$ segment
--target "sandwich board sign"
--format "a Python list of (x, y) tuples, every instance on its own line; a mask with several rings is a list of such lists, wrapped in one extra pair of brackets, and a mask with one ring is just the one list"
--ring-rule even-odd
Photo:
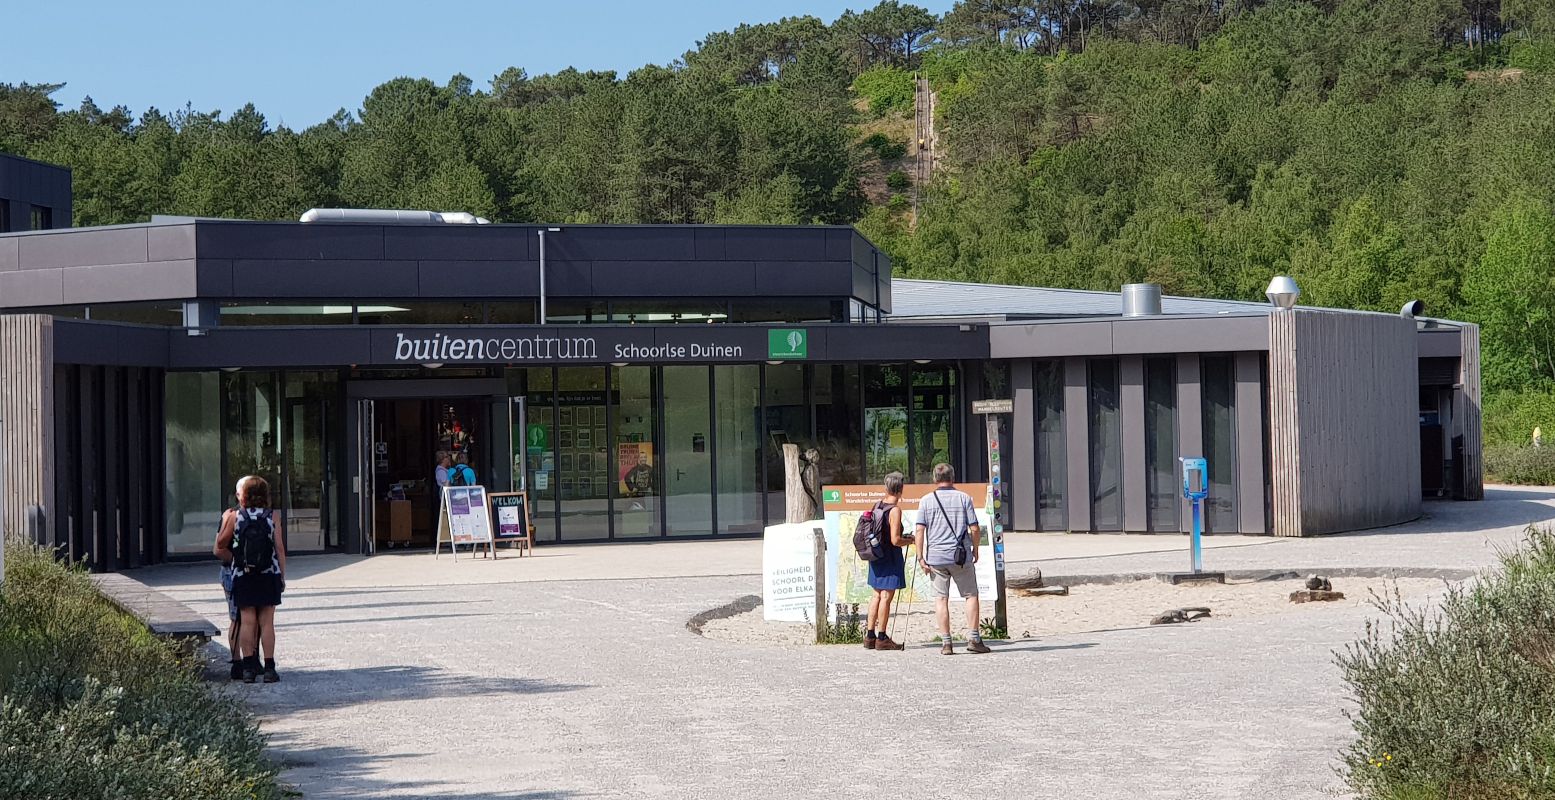
[(443, 491), (435, 557), (439, 555), (444, 541), (448, 542), (455, 559), (460, 545), (470, 545), (472, 555), (481, 544), (485, 544), (494, 558), (493, 533), (485, 487), (477, 486), (446, 487)]

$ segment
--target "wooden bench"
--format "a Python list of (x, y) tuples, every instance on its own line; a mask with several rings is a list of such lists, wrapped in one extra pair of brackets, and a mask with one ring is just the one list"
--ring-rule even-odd
[(218, 629), (205, 618), (195, 613), (184, 604), (126, 575), (115, 573), (99, 573), (90, 576), (101, 593), (123, 611), (138, 619), (155, 635), (191, 649), (203, 644), (219, 634)]

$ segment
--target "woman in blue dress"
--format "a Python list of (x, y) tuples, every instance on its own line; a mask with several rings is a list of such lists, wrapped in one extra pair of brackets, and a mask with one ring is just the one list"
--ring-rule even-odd
[(885, 514), (888, 540), (882, 547), (883, 556), (869, 563), (868, 582), (874, 592), (869, 603), (868, 622), (864, 648), (878, 650), (901, 650), (904, 646), (893, 641), (888, 634), (889, 616), (896, 591), (905, 588), (905, 561), (903, 548), (912, 543), (912, 535), (904, 533), (900, 503), (905, 477), (899, 472), (892, 472), (884, 478), (885, 497), (875, 508), (875, 515)]

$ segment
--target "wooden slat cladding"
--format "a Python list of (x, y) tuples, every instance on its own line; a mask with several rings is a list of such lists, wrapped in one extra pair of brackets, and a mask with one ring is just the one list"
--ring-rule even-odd
[(5, 502), (0, 524), (8, 538), (26, 536), (27, 509), (35, 505), (51, 510), (54, 489), (52, 317), (44, 315), (0, 315), (0, 420), (0, 457), (3, 461), (3, 482), (0, 487)]
[(1463, 324), (1461, 335), (1462, 354), (1460, 359), (1463, 406), (1460, 418), (1463, 447), (1462, 451), (1463, 463), (1462, 468), (1463, 500), (1483, 500), (1483, 449), (1481, 411), (1480, 341), (1478, 324)]
[(1300, 309), (1270, 314), (1270, 424), (1274, 533), (1283, 536), (1306, 536), (1394, 524), (1418, 517), (1420, 507), (1418, 408), (1418, 370), (1415, 322), (1398, 317)]

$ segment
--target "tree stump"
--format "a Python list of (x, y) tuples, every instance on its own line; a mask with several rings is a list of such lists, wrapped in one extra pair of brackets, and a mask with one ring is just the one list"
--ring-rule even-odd
[(1320, 590), (1299, 590), (1292, 592), (1289, 599), (1293, 603), (1320, 602), (1343, 600), (1345, 596), (1343, 592), (1318, 589)]
[(821, 519), (821, 499), (819, 481), (819, 452), (814, 449), (806, 450), (802, 455), (797, 444), (782, 445), (785, 471), (785, 522), (798, 523)]

